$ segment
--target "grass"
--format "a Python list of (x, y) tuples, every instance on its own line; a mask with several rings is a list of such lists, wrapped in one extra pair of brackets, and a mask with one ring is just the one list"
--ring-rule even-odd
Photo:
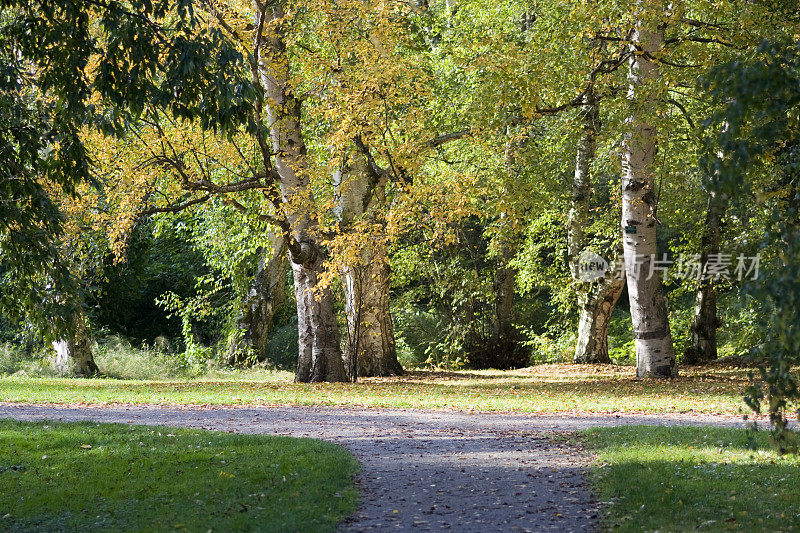
[(35, 378), (15, 375), (0, 377), (0, 402), (106, 404), (110, 403), (208, 405), (334, 405), (376, 407), (455, 409), (470, 411), (563, 412), (614, 412), (659, 413), (686, 412), (717, 414), (736, 414), (748, 412), (742, 401), (742, 392), (748, 381), (746, 370), (718, 366), (684, 369), (680, 378), (668, 381), (635, 379), (632, 367), (548, 364), (514, 371), (412, 372), (400, 377), (364, 379), (355, 384), (301, 384), (292, 382), (292, 375), (286, 372), (262, 371), (220, 374), (217, 378), (182, 379), (160, 381), (148, 380)]
[(320, 441), (257, 435), (238, 435), (200, 430), (90, 423), (29, 423), (0, 420), (0, 529), (7, 531), (232, 531), (330, 531), (356, 508), (357, 495), (352, 479), (358, 467), (354, 458), (341, 447)]
[[(800, 457), (779, 457), (768, 448), (766, 431), (754, 434), (743, 429), (633, 426), (629, 427), (594, 429), (581, 433), (582, 439), (599, 457), (601, 464), (595, 474), (596, 488), (600, 500), (607, 503), (606, 528), (615, 531), (728, 531), (733, 530), (756, 531), (797, 531), (800, 527)], [(748, 441), (758, 446), (757, 452), (748, 448)]]
[(20, 376), (52, 377), (56, 375), (55, 371), (45, 361), (40, 358), (32, 358), (20, 347), (8, 342), (0, 342), (0, 375), (17, 373)]

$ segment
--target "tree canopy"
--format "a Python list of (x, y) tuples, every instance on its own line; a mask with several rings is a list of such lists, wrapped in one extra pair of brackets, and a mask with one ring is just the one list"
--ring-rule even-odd
[[(796, 267), (797, 219), (798, 18), (790, 3), (688, 0), (679, 2), (468, 1), (424, 2), (289, 0), (270, 3), (208, 0), (23, 2), (0, 0), (0, 270), (4, 287), (0, 304), (16, 335), (27, 320), (73, 355), (104, 327), (152, 343), (155, 333), (116, 304), (128, 297), (168, 335), (178, 338), (186, 365), (212, 358), (236, 365), (270, 361), (270, 339), (298, 341), (290, 356), (298, 381), (356, 381), (359, 377), (400, 373), (404, 365), (516, 367), (554, 358), (586, 363), (632, 363), (639, 378), (672, 378), (681, 366), (734, 355), (767, 364), (748, 398), (756, 410), (765, 398), (777, 424), (785, 431), (785, 413), (797, 403)], [(146, 298), (133, 298), (119, 279), (128, 279)], [(85, 349), (83, 374), (96, 371)]]

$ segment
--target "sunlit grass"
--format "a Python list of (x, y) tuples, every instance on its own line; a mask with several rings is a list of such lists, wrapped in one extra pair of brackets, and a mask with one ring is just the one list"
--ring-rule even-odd
[(354, 511), (358, 499), (353, 479), (358, 466), (354, 458), (339, 446), (315, 440), (257, 435), (236, 435), (202, 430), (89, 423), (31, 423), (0, 420), (0, 531), (329, 531)]
[[(796, 531), (800, 524), (800, 457), (779, 457), (769, 447), (766, 433), (762, 431), (754, 436), (746, 430), (708, 427), (628, 427), (593, 429), (582, 434), (589, 447), (597, 453), (601, 465), (596, 472), (596, 486), (599, 499), (606, 503), (605, 527), (618, 531), (725, 531), (732, 530), (755, 531)], [(748, 443), (756, 445), (756, 450), (748, 449)]]
[(355, 384), (345, 383), (298, 384), (292, 381), (292, 373), (269, 371), (222, 374), (195, 379), (160, 381), (34, 378), (13, 376), (0, 378), (0, 401), (46, 403), (131, 403), (245, 405), (346, 405), (350, 406), (451, 409), (483, 411), (554, 412), (622, 412), (661, 413), (684, 412), (734, 414), (747, 412), (741, 398), (747, 380), (746, 371), (713, 367), (684, 371), (684, 377), (672, 380), (636, 380), (630, 367), (578, 365), (543, 365), (514, 371), (411, 372), (401, 377), (364, 379)]

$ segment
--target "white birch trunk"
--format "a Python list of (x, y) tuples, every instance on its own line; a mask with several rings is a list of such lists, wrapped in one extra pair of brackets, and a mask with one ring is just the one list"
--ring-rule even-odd
[(279, 4), (255, 5), (257, 27), (260, 22), (259, 17), (264, 17), (265, 37), (258, 63), (260, 78), (265, 94), (265, 106), (274, 156), (274, 167), (279, 176), (280, 192), (294, 239), (301, 249), (300, 253), (290, 253), (294, 280), (299, 332), (298, 365), (295, 379), (300, 382), (347, 381), (332, 292), (320, 284), (320, 278), (324, 271), (323, 253), (315, 233), (317, 223), (313, 211), (315, 206), (306, 161), (307, 152), (301, 129), (301, 102), (293, 94), (289, 81), (289, 62), (283, 37), (283, 9)]
[[(610, 258), (611, 265), (604, 275), (593, 281), (579, 283), (577, 290), (578, 294), (579, 315), (577, 339), (573, 361), (577, 363), (611, 363), (608, 348), (607, 330), (611, 315), (624, 286), (624, 278), (617, 279), (613, 265), (621, 259), (621, 248), (614, 258)], [(574, 278), (579, 280), (579, 270), (580, 256), (587, 246), (586, 229), (590, 222), (591, 168), (596, 155), (596, 141), (599, 130), (599, 105), (590, 89), (586, 96), (586, 102), (582, 107), (580, 115), (582, 126), (582, 131), (577, 150), (575, 171), (571, 194), (571, 206), (568, 222), (568, 262)]]
[(657, 104), (651, 84), (659, 79), (659, 65), (645, 54), (657, 54), (664, 39), (664, 27), (646, 28), (640, 21), (632, 35), (632, 55), (629, 66), (629, 98), (631, 106), (628, 129), (623, 145), (622, 208), (621, 221), (625, 263), (636, 352), (638, 377), (670, 377), (678, 375), (668, 318), (667, 304), (662, 291), (661, 280), (657, 273), (651, 275), (651, 260), (658, 257), (657, 240), (656, 199), (654, 191), (654, 161), (657, 131), (647, 116)]
[[(345, 298), (348, 332), (345, 344), (345, 360), (350, 363), (351, 378), (394, 375), (401, 374), (403, 370), (397, 359), (392, 320), (389, 305), (390, 273), (386, 244), (382, 236), (370, 235), (365, 242), (360, 240), (353, 245), (359, 247), (341, 271)], [(356, 219), (365, 215), (373, 219), (377, 216), (376, 205), (385, 197), (385, 183), (378, 182), (371, 176), (365, 159), (360, 153), (350, 155), (334, 176), (334, 184), (336, 192), (336, 212), (342, 228), (346, 230)]]
[(80, 310), (76, 310), (73, 316), (73, 330), (64, 338), (57, 340), (52, 343), (54, 351), (53, 367), (60, 375), (72, 375), (88, 377), (95, 375), (98, 371), (98, 367), (94, 361), (84, 315)]

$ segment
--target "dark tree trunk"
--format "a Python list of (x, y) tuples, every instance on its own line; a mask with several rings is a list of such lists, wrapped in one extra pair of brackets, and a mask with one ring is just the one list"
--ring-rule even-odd
[[(720, 324), (717, 314), (717, 308), (716, 279), (704, 271), (697, 288), (695, 298), (695, 312), (691, 328), (692, 344), (685, 352), (684, 356), (687, 364), (696, 364), (708, 362), (717, 359), (717, 330)], [(724, 216), (727, 200), (723, 193), (711, 192), (709, 196), (707, 212), (701, 240), (701, 248), (700, 265), (706, 265), (711, 257), (720, 252), (720, 246)]]
[(506, 253), (502, 253), (494, 273), (493, 290), (495, 297), (495, 310), (492, 327), (492, 333), (496, 346), (510, 347), (515, 337), (515, 331), (513, 325), (513, 308), (516, 280), (516, 270), (508, 266)]
[(495, 298), (494, 314), (492, 322), (492, 337), (490, 345), (492, 352), (488, 366), (495, 368), (519, 368), (528, 365), (528, 357), (525, 351), (521, 348), (518, 335), (514, 325), (514, 300), (516, 292), (516, 270), (509, 265), (514, 253), (512, 247), (505, 245), (500, 251), (493, 281), (493, 291)]
[(241, 315), (237, 321), (237, 327), (239, 334), (230, 347), (228, 363), (234, 365), (248, 364), (254, 361), (263, 362), (266, 358), (265, 351), (275, 314), (286, 303), (286, 275), (288, 264), (287, 259), (288, 249), (281, 233), (274, 235), (271, 249), (261, 255), (256, 275), (248, 295), (242, 303)]
[[(476, 349), (470, 356), (470, 364), (475, 368), (519, 368), (529, 364), (528, 355), (521, 345), (519, 336), (514, 326), (514, 303), (516, 292), (516, 269), (510, 265), (517, 251), (516, 236), (511, 229), (495, 237), (500, 240), (499, 248), (493, 274), (492, 287), (494, 302), (489, 339), (479, 336), (475, 337), (483, 340), (476, 342), (476, 346), (482, 345), (480, 349)], [(505, 161), (508, 180), (512, 183), (519, 180), (520, 169), (517, 159), (517, 152), (526, 145), (526, 139), (508, 142), (505, 153)], [(499, 214), (501, 227), (508, 228), (509, 212), (504, 210)], [(503, 195), (507, 194), (508, 185), (503, 185)]]

